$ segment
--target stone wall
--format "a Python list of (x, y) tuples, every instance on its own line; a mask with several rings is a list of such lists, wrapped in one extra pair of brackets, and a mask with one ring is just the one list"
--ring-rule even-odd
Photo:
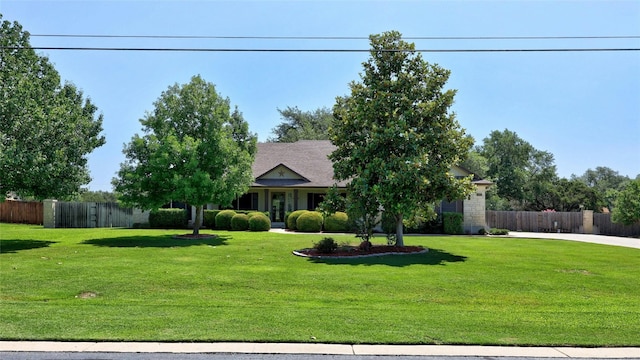
[(477, 234), (480, 229), (486, 229), (486, 220), (485, 197), (487, 186), (478, 185), (475, 192), (473, 193), (463, 201), (463, 229), (466, 234)]

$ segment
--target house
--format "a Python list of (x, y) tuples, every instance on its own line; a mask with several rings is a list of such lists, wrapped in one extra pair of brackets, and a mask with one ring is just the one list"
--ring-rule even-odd
[[(322, 200), (328, 189), (336, 183), (333, 178), (333, 167), (328, 155), (336, 148), (328, 140), (304, 140), (293, 143), (259, 143), (252, 170), (255, 179), (248, 192), (235, 200), (231, 206), (238, 210), (250, 210), (269, 211), (275, 227), (284, 222), (285, 212), (303, 209), (314, 210)], [(476, 177), (472, 180), (476, 187), (476, 192), (466, 199), (449, 203), (444, 201), (440, 206), (439, 211), (463, 212), (464, 216), (463, 229), (468, 233), (476, 233), (481, 228), (485, 228), (485, 192), (492, 183)], [(456, 176), (469, 176), (470, 172), (455, 165), (451, 172)], [(346, 189), (346, 182), (337, 182), (338, 189)]]

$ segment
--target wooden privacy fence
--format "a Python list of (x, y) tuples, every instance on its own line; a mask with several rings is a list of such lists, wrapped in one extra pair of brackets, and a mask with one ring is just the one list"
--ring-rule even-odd
[(40, 202), (32, 202), (8, 200), (0, 203), (0, 222), (11, 223), (18, 223), (39, 225), (43, 225), (43, 204)]
[[(51, 216), (55, 222), (53, 227), (60, 228), (89, 228), (112, 227), (131, 227), (133, 220), (133, 209), (120, 207), (117, 203), (103, 203), (87, 202), (83, 203), (73, 202), (53, 202), (54, 212), (54, 216)], [(51, 227), (48, 223), (45, 226)]]
[(633, 225), (626, 226), (621, 224), (616, 224), (611, 221), (611, 214), (607, 214), (593, 213), (592, 211), (578, 212), (539, 212), (517, 211), (489, 211), (486, 211), (486, 221), (488, 227), (507, 229), (513, 231), (536, 232), (555, 232), (588, 233), (617, 236), (640, 236), (640, 222)]
[(611, 220), (611, 213), (594, 213), (594, 219), (593, 217), (594, 227), (594, 233), (603, 235), (626, 236), (631, 237), (640, 236), (640, 221), (632, 225), (626, 225), (614, 223)]
[(500, 228), (514, 231), (537, 232), (573, 232), (575, 233), (582, 232), (583, 220), (583, 216), (581, 212), (540, 212), (518, 211), (486, 211), (486, 217), (487, 225), (492, 228)]

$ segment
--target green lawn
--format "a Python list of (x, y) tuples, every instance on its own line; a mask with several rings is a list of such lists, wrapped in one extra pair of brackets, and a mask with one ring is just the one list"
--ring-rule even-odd
[[(0, 339), (9, 340), (218, 341), (366, 343), (640, 346), (640, 250), (567, 241), (469, 237), (406, 237), (407, 245), (422, 245), (431, 249), (428, 254), (361, 259), (316, 261), (293, 256), (290, 251), (310, 246), (323, 236), (219, 231), (217, 240), (172, 240), (171, 235), (186, 232), (179, 230), (81, 229), (45, 229), (35, 226), (0, 224)], [(335, 236), (336, 241), (358, 243), (354, 237)]]

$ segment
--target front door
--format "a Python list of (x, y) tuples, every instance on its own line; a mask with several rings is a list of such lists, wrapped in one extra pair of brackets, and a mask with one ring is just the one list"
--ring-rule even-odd
[(271, 207), (271, 218), (272, 222), (284, 222), (285, 208), (285, 192), (272, 192)]

